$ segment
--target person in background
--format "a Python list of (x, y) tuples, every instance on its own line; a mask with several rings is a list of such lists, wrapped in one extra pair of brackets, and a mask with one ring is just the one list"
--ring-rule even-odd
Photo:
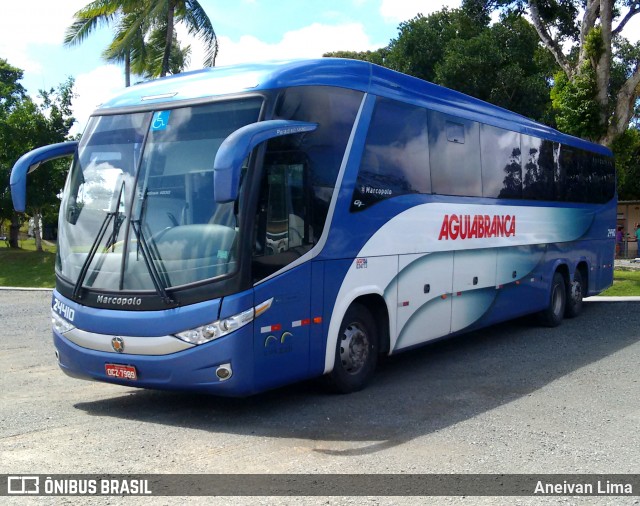
[(624, 236), (623, 232), (623, 228), (622, 226), (618, 226), (616, 234), (616, 258), (620, 258), (623, 252), (623, 240)]

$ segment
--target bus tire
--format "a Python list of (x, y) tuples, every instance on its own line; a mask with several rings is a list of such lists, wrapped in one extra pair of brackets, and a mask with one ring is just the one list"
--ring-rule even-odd
[(378, 334), (374, 318), (366, 307), (355, 302), (348, 309), (341, 324), (336, 346), (334, 368), (327, 378), (332, 390), (341, 393), (349, 393), (361, 390), (372, 378), (377, 364), (378, 346)]
[(581, 313), (583, 306), (584, 286), (582, 276), (579, 270), (576, 270), (574, 274), (574, 278), (572, 283), (570, 283), (568, 291), (565, 312), (565, 317), (570, 318), (576, 317)]
[(547, 308), (542, 311), (539, 315), (541, 323), (545, 326), (550, 327), (557, 327), (562, 321), (565, 310), (567, 294), (564, 278), (559, 272), (555, 272), (553, 278), (549, 295), (549, 300)]

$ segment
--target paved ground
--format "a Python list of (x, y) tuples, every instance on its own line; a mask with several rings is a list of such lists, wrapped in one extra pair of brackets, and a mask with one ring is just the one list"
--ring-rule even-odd
[(635, 259), (616, 259), (615, 262), (615, 268), (622, 268), (628, 270), (640, 270), (640, 262)]
[[(346, 396), (327, 395), (317, 382), (308, 382), (247, 399), (221, 399), (185, 394), (145, 391), (71, 379), (57, 369), (49, 328), (49, 292), (0, 291), (1, 338), (0, 343), (0, 473), (363, 473), (640, 473), (640, 302), (588, 303), (584, 315), (555, 329), (542, 329), (526, 319), (456, 338), (395, 357), (383, 364), (373, 385), (363, 392)], [(637, 498), (443, 498), (426, 500), (437, 504), (639, 504)], [(215, 504), (420, 504), (425, 498), (335, 498), (221, 498)], [(43, 504), (86, 503), (86, 499), (41, 498)], [(116, 504), (119, 498), (95, 498), (97, 504)], [(160, 499), (160, 504), (183, 504), (185, 500)], [(212, 503), (212, 499), (190, 498), (191, 502)]]

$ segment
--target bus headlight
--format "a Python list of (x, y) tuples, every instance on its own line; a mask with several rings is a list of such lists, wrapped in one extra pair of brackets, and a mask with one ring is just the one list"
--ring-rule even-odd
[(182, 340), (191, 344), (199, 345), (224, 336), (248, 324), (254, 319), (255, 312), (252, 307), (251, 309), (230, 317), (220, 320), (192, 329), (175, 334), (175, 336)]
[(174, 334), (178, 338), (188, 343), (198, 345), (205, 343), (224, 336), (246, 325), (265, 312), (270, 308), (273, 302), (273, 297), (250, 309), (230, 317), (207, 324), (199, 327)]
[(52, 322), (52, 328), (59, 333), (62, 334), (71, 330), (75, 328), (73, 325), (59, 315), (58, 313), (51, 310)]

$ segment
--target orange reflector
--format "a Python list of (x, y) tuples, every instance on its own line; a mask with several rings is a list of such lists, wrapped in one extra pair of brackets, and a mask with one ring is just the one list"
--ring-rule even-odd
[(444, 293), (441, 297), (443, 300), (447, 298), (447, 295), (445, 294)]
[(314, 324), (318, 324), (322, 323), (322, 317), (315, 317), (313, 318), (313, 322)]

